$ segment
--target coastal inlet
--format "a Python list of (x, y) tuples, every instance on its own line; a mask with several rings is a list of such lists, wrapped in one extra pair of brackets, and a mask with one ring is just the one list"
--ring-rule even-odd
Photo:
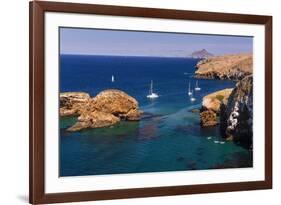
[[(205, 64), (215, 60), (216, 56), (210, 56), (206, 59), (186, 58), (133, 57), (111, 56), (102, 56), (60, 55), (60, 176), (74, 176), (171, 171), (201, 170), (208, 169), (253, 167), (251, 132), (252, 87), (251, 80), (250, 73), (244, 71), (244, 65), (249, 65), (236, 59), (225, 69), (239, 68), (237, 73), (214, 74), (214, 66), (210, 70), (212, 74), (207, 74), (208, 70)], [(157, 94), (158, 98), (150, 98), (152, 80), (153, 82), (153, 93)], [(193, 101), (188, 94), (189, 87), (192, 92)], [(200, 74), (203, 64), (204, 74)], [(196, 90), (195, 86), (201, 88)], [(241, 61), (245, 60), (241, 56)]]

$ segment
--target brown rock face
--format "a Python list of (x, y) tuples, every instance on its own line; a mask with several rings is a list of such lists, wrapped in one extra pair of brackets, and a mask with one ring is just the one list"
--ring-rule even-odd
[(100, 92), (96, 97), (92, 99), (91, 103), (91, 107), (95, 110), (98, 110), (102, 112), (109, 113), (110, 113), (124, 120), (139, 120), (140, 116), (140, 112), (138, 110), (138, 102), (132, 97), (128, 95), (124, 92), (119, 90), (115, 90), (111, 89), (113, 90), (108, 90)]
[(198, 63), (196, 67), (197, 67), (197, 71), (195, 72), (196, 76), (195, 75), (196, 78), (217, 79), (223, 79), (240, 80), (244, 78), (246, 76), (252, 74), (253, 60), (252, 54), (238, 54), (236, 55), (227, 55), (212, 57), (203, 60), (199, 62)]
[(227, 89), (225, 89), (212, 93), (208, 95), (203, 98), (202, 107), (203, 110), (211, 110), (215, 112), (215, 113), (219, 113), (220, 112), (220, 108), (222, 103), (225, 104), (227, 103), (229, 96), (231, 93), (233, 89), (231, 88)]
[(217, 116), (215, 112), (211, 110), (206, 110), (200, 113), (200, 117), (201, 121), (200, 122), (202, 127), (205, 127), (214, 126), (218, 124), (217, 120)]
[(218, 125), (217, 116), (220, 115), (220, 109), (222, 104), (227, 104), (228, 99), (233, 89), (224, 89), (210, 94), (204, 97), (202, 102), (202, 106), (200, 114), (200, 119), (202, 128), (203, 127)]
[(94, 128), (110, 126), (122, 120), (134, 121), (140, 119), (141, 113), (138, 107), (138, 103), (135, 99), (124, 92), (119, 90), (115, 90), (111, 89), (100, 92), (96, 97), (92, 98), (86, 93), (62, 93), (60, 96), (60, 116), (78, 115), (78, 121), (73, 126), (68, 129), (68, 131), (77, 131), (81, 130), (85, 128)]

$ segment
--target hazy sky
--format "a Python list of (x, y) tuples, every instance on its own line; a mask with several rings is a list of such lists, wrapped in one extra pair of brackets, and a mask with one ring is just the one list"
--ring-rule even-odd
[(204, 49), (216, 55), (224, 54), (252, 52), (253, 42), (253, 37), (247, 37), (229, 36), (211, 35), (185, 34), (149, 32), (119, 31), (113, 30), (86, 29), (60, 28), (60, 54), (76, 54), (99, 55), (116, 55), (139, 56), (151, 56), (182, 57), (187, 56), (194, 51)]

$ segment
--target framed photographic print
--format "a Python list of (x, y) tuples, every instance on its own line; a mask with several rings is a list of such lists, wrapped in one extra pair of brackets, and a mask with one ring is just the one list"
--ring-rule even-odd
[(129, 7), (35, 1), (30, 3), (30, 202), (34, 204), (174, 195), (261, 189), (270, 189), (272, 185), (272, 16), (267, 16)]

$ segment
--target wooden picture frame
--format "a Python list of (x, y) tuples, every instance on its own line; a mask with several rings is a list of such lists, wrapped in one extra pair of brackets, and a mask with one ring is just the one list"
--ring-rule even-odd
[[(237, 14), (191, 11), (161, 9), (126, 7), (85, 4), (32, 1), (29, 6), (30, 12), (30, 34), (29, 38), (30, 46), (30, 76), (30, 106), (30, 120), (29, 159), (30, 163), (29, 168), (29, 181), (30, 185), (29, 195), (30, 203), (36, 204), (97, 200), (160, 196), (190, 194), (252, 190), (272, 188), (272, 17), (268, 16)], [(265, 151), (265, 181), (258, 181), (189, 185), (126, 189), (77, 192), (45, 194), (45, 182), (44, 159), (45, 153), (44, 142), (45, 120), (44, 116), (45, 96), (45, 92), (44, 65), (45, 61), (44, 56), (45, 49), (44, 40), (44, 16), (46, 12), (60, 12), (86, 14), (95, 14), (116, 16), (137, 17), (165, 19), (188, 20), (235, 23), (257, 24), (265, 26), (265, 49), (264, 53), (265, 57), (265, 69), (264, 73), (265, 81), (265, 143), (264, 147)]]

